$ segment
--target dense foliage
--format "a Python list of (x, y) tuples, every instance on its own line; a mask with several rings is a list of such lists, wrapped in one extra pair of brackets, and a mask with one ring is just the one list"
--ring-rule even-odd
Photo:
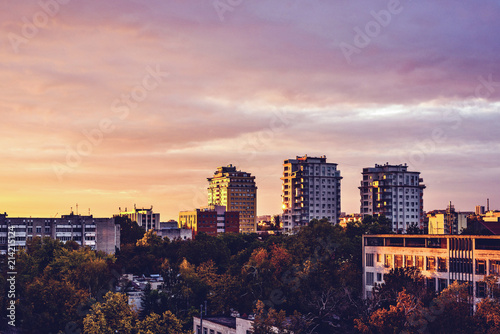
[[(195, 240), (182, 241), (163, 239), (152, 232), (144, 233), (135, 223), (124, 220), (121, 224), (125, 242), (114, 257), (80, 247), (71, 241), (65, 244), (51, 239), (34, 239), (25, 250), (17, 254), (17, 286), (18, 322), (27, 333), (56, 333), (60, 332), (105, 333), (181, 333), (192, 330), (192, 317), (199, 314), (199, 306), (207, 301), (209, 314), (228, 315), (235, 309), (242, 315), (255, 314), (254, 333), (267, 333), (272, 326), (280, 333), (427, 333), (465, 333), (469, 332), (494, 333), (500, 328), (500, 307), (495, 278), (488, 278), (489, 297), (477, 306), (477, 312), (472, 314), (468, 287), (453, 284), (437, 296), (426, 291), (420, 273), (414, 268), (397, 269), (385, 276), (385, 283), (375, 288), (373, 299), (367, 300), (362, 299), (362, 256), (361, 239), (364, 234), (390, 233), (391, 227), (387, 219), (367, 217), (362, 223), (349, 223), (346, 228), (323, 221), (314, 220), (295, 235), (270, 236), (223, 234), (214, 238), (200, 233)], [(113, 292), (117, 284), (125, 291), (130, 283), (119, 278), (123, 272), (141, 275), (160, 274), (164, 279), (164, 290), (152, 290), (148, 285), (142, 300), (144, 308), (140, 313), (129, 307), (123, 294)], [(4, 293), (0, 302), (4, 311), (6, 301)], [(0, 287), (5, 290), (7, 285), (2, 276)]]

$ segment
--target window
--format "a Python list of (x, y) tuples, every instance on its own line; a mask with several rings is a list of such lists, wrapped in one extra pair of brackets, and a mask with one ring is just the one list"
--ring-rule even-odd
[(485, 282), (476, 282), (476, 297), (480, 298), (484, 298), (485, 297), (485, 293), (486, 287)]
[(377, 281), (380, 282), (382, 281), (382, 274), (381, 273), (377, 273)]
[(378, 263), (381, 262), (381, 258), (380, 254), (377, 254), (377, 261)]
[(414, 263), (413, 265), (413, 256), (409, 255), (405, 255), (405, 266), (408, 267), (413, 267)]
[(486, 273), (486, 260), (476, 260), (476, 274), (479, 275), (485, 275)]
[(496, 260), (490, 260), (490, 274), (493, 275), (500, 275), (500, 261)]
[(435, 257), (427, 257), (427, 263), (426, 270), (430, 271), (434, 271), (436, 268), (436, 262)]
[(366, 272), (366, 285), (369, 286), (373, 286), (374, 284), (374, 273), (372, 272)]
[(37, 234), (41, 234), (41, 226), (37, 226), (36, 228), (36, 232)]
[(438, 279), (438, 286), (439, 292), (440, 292), (447, 288), (448, 284), (448, 280), (446, 279)]
[(435, 291), (436, 289), (436, 283), (435, 278), (427, 278), (427, 288), (432, 291)]
[(212, 329), (210, 329), (210, 334), (215, 334), (215, 331)]
[(374, 254), (372, 253), (367, 253), (366, 256), (366, 266), (369, 267), (373, 267), (374, 265)]
[(395, 262), (394, 264), (395, 268), (402, 268), (403, 266), (403, 256), (401, 255), (395, 255)]
[(415, 266), (420, 270), (424, 270), (424, 257), (422, 256), (415, 256), (415, 263), (416, 261)]
[(392, 254), (385, 254), (384, 257), (384, 266), (387, 268), (392, 268), (393, 263)]
[(438, 271), (441, 272), (445, 272), (447, 271), (447, 267), (446, 258), (444, 258), (438, 257)]
[(196, 328), (197, 334), (201, 334), (201, 330), (199, 325), (197, 325)]

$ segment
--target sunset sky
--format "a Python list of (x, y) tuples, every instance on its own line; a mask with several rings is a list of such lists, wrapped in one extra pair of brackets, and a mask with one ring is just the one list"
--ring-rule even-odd
[(337, 163), (342, 175), (342, 212), (359, 212), (359, 186), (362, 168), (385, 163), (409, 163), (410, 169), (420, 171), (425, 184), (424, 210), (443, 209), (450, 200), (460, 210), (472, 210), (489, 197), (492, 209), (500, 209), (500, 110), (500, 5), (498, 1), (431, 1), (207, 0), (189, 1), (136, 0), (108, 1), (28, 0), (0, 2), (1, 116), (0, 213), (5, 211), (11, 216), (50, 216), (66, 214), (79, 203), (79, 212), (109, 217), (121, 208), (153, 206), (163, 220), (177, 219), (179, 210), (190, 210), (207, 204), (207, 180), (217, 167), (231, 163), (255, 176), (258, 188), (258, 214), (278, 214), (281, 208), (281, 180), (283, 160), (306, 154), (313, 156), (326, 155), (329, 162)]

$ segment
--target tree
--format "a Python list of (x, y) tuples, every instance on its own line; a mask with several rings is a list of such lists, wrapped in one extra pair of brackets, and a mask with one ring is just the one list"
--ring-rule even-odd
[(245, 298), (241, 298), (244, 290), (241, 283), (240, 279), (236, 276), (231, 275), (227, 273), (221, 274), (216, 273), (216, 268), (213, 261), (209, 261), (200, 265), (197, 269), (197, 273), (202, 282), (209, 287), (208, 298), (211, 312), (217, 314), (226, 314), (231, 308), (236, 309), (241, 309), (247, 307)]
[(434, 294), (425, 287), (424, 278), (416, 267), (392, 268), (389, 273), (384, 276), (384, 282), (381, 284), (376, 284), (373, 290), (374, 294), (373, 303), (375, 308), (382, 307), (388, 308), (391, 305), (395, 305), (400, 292), (404, 290), (408, 293), (416, 297), (426, 305), (433, 299)]
[(136, 245), (136, 246), (141, 247), (160, 248), (163, 244), (163, 239), (159, 236), (157, 235), (156, 231), (152, 230), (148, 230), (141, 239), (137, 240)]
[(477, 304), (477, 309), (474, 315), (474, 319), (475, 327), (480, 330), (478, 332), (491, 334), (500, 333), (500, 301), (489, 298), (485, 298)]
[(314, 329), (311, 329), (311, 321), (295, 310), (293, 315), (289, 317), (286, 317), (286, 312), (283, 310), (278, 311), (271, 307), (267, 312), (263, 302), (259, 300), (256, 304), (254, 311), (255, 317), (251, 331), (255, 334), (267, 334), (271, 333), (280, 334), (312, 334)]
[(81, 326), (81, 318), (78, 312), (79, 306), (84, 305), (89, 297), (88, 293), (84, 290), (78, 289), (74, 284), (69, 281), (63, 280), (59, 281), (49, 277), (45, 276), (35, 278), (34, 281), (27, 285), (26, 290), (22, 297), (20, 307), (20, 311), (23, 329), (30, 333), (54, 333), (64, 329), (68, 323), (75, 323)]
[(129, 306), (127, 296), (119, 293), (108, 292), (104, 297), (104, 302), (94, 304), (91, 309), (91, 313), (86, 316), (84, 320), (84, 334), (113, 334), (117, 333), (126, 334), (133, 334), (135, 331), (135, 323), (137, 319), (137, 313)]
[(435, 298), (433, 302), (437, 305), (436, 310), (440, 310), (434, 313), (432, 321), (429, 321), (429, 330), (433, 333), (469, 333), (473, 332), (474, 328), (472, 313), (472, 297), (469, 291), (468, 283), (460, 284), (455, 281), (447, 288), (441, 292), (439, 296)]
[(137, 329), (137, 334), (188, 334), (191, 332), (182, 330), (182, 324), (179, 319), (174, 316), (170, 311), (165, 311), (161, 316), (155, 313), (152, 313), (143, 320), (138, 322), (136, 327)]
[(406, 232), (408, 234), (422, 234), (423, 230), (419, 228), (417, 224), (416, 223), (412, 223), (407, 227)]
[[(266, 312), (264, 303), (262, 301), (258, 300), (254, 311), (255, 315), (255, 319), (252, 326), (252, 334), (264, 334), (275, 333), (279, 334), (284, 333), (288, 333), (283, 327), (285, 323), (286, 318), (285, 311), (277, 311), (271, 308), (269, 312)], [(279, 329), (276, 333), (275, 328)]]
[(378, 333), (382, 334), (391, 333), (420, 333), (421, 330), (424, 330), (427, 324), (425, 317), (426, 312), (421, 301), (404, 290), (398, 293), (396, 305), (391, 305), (389, 309), (381, 308), (372, 313), (367, 323), (360, 319), (356, 319), (356, 328), (362, 333)]
[(121, 244), (134, 244), (144, 236), (145, 230), (136, 223), (138, 222), (133, 221), (129, 218), (124, 216), (115, 216), (114, 219), (116, 224), (117, 222), (120, 226), (120, 240)]

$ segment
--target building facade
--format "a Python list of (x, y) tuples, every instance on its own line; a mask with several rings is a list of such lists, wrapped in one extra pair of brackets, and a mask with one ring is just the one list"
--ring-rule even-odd
[(180, 228), (178, 222), (174, 220), (171, 220), (167, 222), (160, 222), (160, 230), (156, 233), (163, 238), (167, 237), (170, 240), (188, 240), (192, 239), (193, 233), (191, 229), (184, 228)]
[(152, 229), (153, 230), (158, 231), (160, 228), (160, 213), (153, 213), (153, 206), (149, 209), (144, 209), (146, 208), (138, 209), (134, 204), (134, 211), (127, 211), (126, 208), (124, 213), (120, 211), (119, 216), (126, 217), (133, 221), (137, 222), (137, 224), (143, 228), (146, 232)]
[(240, 233), (240, 224), (239, 212), (235, 211), (226, 211), (226, 207), (222, 206), (213, 205), (211, 206), (191, 211), (181, 211), (179, 214), (179, 228), (192, 230), (192, 236), (194, 237), (199, 233), (203, 232), (211, 236), (215, 236), (221, 233)]
[(326, 218), (333, 224), (338, 223), (341, 210), (341, 193), (340, 180), (342, 179), (336, 163), (326, 163), (326, 156), (316, 157), (309, 157), (306, 155), (302, 157), (297, 156), (296, 159), (290, 159), (284, 160), (283, 167), (282, 187), (283, 229), (284, 233), (290, 233), (299, 228), (306, 225), (313, 219), (319, 219)]
[(426, 186), (422, 184), (423, 180), (420, 177), (420, 172), (408, 171), (407, 165), (393, 165), (385, 164), (363, 169), (360, 190), (361, 201), (360, 212), (363, 216), (370, 215), (375, 217), (384, 215), (391, 220), (394, 231), (405, 233), (407, 228), (413, 225), (423, 229), (424, 222), (423, 199), (423, 191)]
[(462, 230), (467, 228), (467, 217), (474, 213), (470, 212), (457, 212), (451, 202), (446, 210), (434, 210), (427, 213), (428, 225), (428, 234), (460, 234)]
[(339, 220), (339, 224), (343, 227), (347, 227), (347, 224), (352, 223), (361, 223), (363, 219), (363, 215), (358, 213), (348, 214), (342, 213)]
[(241, 233), (251, 233), (256, 232), (257, 193), (257, 189), (254, 176), (246, 172), (238, 171), (235, 166), (229, 165), (225, 167), (219, 167), (212, 178), (207, 178), (209, 183), (208, 192), (208, 205), (225, 206), (227, 211), (235, 211), (239, 212), (239, 225)]
[(365, 298), (371, 297), (375, 283), (382, 284), (384, 275), (394, 268), (415, 267), (419, 269), (426, 280), (427, 288), (439, 292), (455, 281), (461, 283), (468, 282), (476, 303), (485, 296), (485, 285), (483, 281), (486, 275), (500, 275), (500, 236), (480, 236), (436, 235), (363, 235), (363, 293)]
[(14, 231), (15, 249), (25, 249), (27, 242), (31, 241), (35, 237), (48, 237), (65, 242), (72, 240), (82, 246), (89, 246), (92, 250), (103, 251), (109, 254), (114, 254), (116, 249), (120, 249), (120, 225), (115, 223), (113, 218), (94, 218), (92, 215), (88, 216), (84, 216), (72, 214), (68, 215), (64, 215), (59, 218), (12, 218), (7, 216), (7, 214), (0, 214), (0, 253), (5, 254), (7, 250), (8, 240), (8, 231)]
[[(216, 316), (211, 316), (201, 319), (198, 317), (193, 317), (193, 333), (198, 334), (250, 334), (254, 331), (252, 330), (253, 324), (253, 320), (238, 317)], [(279, 332), (276, 329), (275, 333)]]

